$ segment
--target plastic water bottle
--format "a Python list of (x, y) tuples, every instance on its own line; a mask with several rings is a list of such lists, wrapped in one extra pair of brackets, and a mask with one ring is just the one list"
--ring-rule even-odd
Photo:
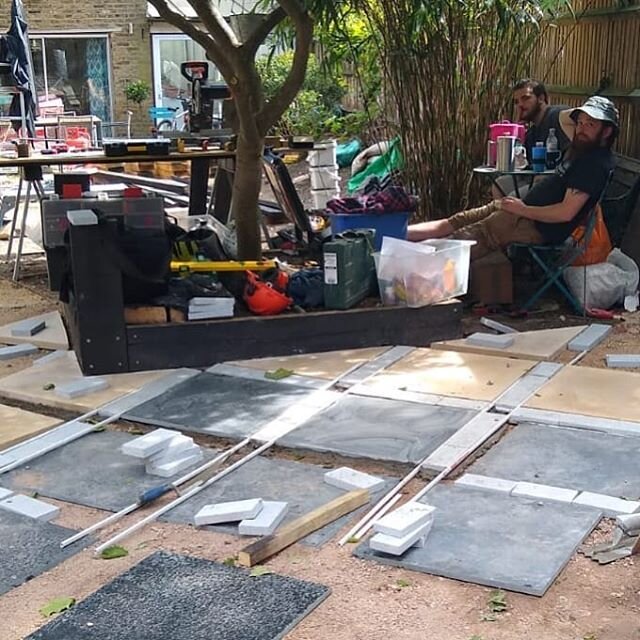
[(531, 151), (532, 159), (531, 157), (533, 171), (536, 172), (541, 173), (545, 170), (546, 162), (546, 150), (543, 142), (537, 142), (535, 147), (533, 147)]
[(555, 128), (550, 128), (545, 144), (546, 150), (546, 165), (547, 169), (555, 169), (560, 157), (560, 152), (558, 146), (558, 140), (555, 133)]

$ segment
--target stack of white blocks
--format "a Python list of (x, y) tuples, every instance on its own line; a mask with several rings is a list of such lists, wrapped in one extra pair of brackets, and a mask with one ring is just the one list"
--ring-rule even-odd
[(264, 501), (259, 498), (250, 499), (206, 505), (196, 513), (194, 520), (195, 526), (201, 526), (239, 522), (238, 530), (240, 535), (260, 536), (272, 534), (283, 520), (288, 510), (288, 503), (277, 501)]
[(373, 528), (376, 533), (370, 540), (370, 547), (374, 550), (397, 556), (404, 554), (411, 547), (416, 546), (423, 547), (433, 523), (435, 507), (417, 502), (408, 502), (397, 509), (377, 520), (373, 524)]
[(203, 459), (202, 449), (189, 437), (168, 429), (157, 429), (149, 433), (125, 443), (121, 448), (122, 454), (145, 460), (145, 469), (148, 474), (164, 477), (170, 477), (190, 467)]

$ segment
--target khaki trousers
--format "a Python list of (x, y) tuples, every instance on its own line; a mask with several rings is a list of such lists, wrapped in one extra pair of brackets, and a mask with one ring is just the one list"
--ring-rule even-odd
[(497, 208), (497, 203), (491, 203), (482, 207), (459, 212), (448, 218), (449, 222), (454, 230), (451, 238), (477, 241), (475, 245), (471, 247), (471, 260), (478, 259), (496, 250), (502, 250), (512, 243), (541, 244), (545, 241), (532, 220), (508, 213)]

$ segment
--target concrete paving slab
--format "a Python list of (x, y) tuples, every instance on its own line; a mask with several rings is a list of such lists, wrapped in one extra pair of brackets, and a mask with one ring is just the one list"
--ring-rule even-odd
[(381, 478), (347, 467), (341, 467), (324, 474), (324, 481), (331, 485), (348, 491), (359, 489), (367, 489), (374, 492), (383, 486), (385, 481)]
[[(325, 483), (323, 477), (326, 469), (319, 466), (273, 458), (257, 457), (242, 466), (228, 476), (208, 487), (187, 501), (164, 515), (160, 519), (172, 522), (192, 524), (194, 516), (203, 506), (219, 502), (243, 500), (259, 497), (264, 501), (280, 501), (289, 503), (289, 510), (283, 521), (284, 524), (346, 493)], [(317, 547), (330, 539), (348, 522), (367, 509), (366, 505), (359, 510), (345, 516), (306, 537), (303, 542)], [(238, 525), (229, 524), (225, 525), (214, 525), (205, 528), (238, 536)], [(372, 494), (371, 504), (397, 483), (397, 479), (385, 478), (386, 483), (383, 489)]]
[(288, 508), (287, 502), (269, 501), (263, 501), (262, 508), (256, 517), (244, 519), (239, 523), (238, 528), (240, 535), (255, 536), (261, 536), (273, 534), (286, 515)]
[(55, 387), (55, 394), (62, 397), (71, 399), (98, 392), (109, 388), (109, 382), (103, 378), (93, 377), (86, 377), (81, 379), (69, 382)]
[(568, 343), (567, 348), (571, 351), (578, 352), (591, 350), (605, 339), (612, 330), (612, 325), (598, 324), (591, 324)]
[(312, 392), (306, 388), (280, 384), (276, 382), (255, 380), (214, 374), (205, 372), (179, 383), (161, 395), (127, 411), (125, 415), (127, 419), (157, 426), (236, 439), (241, 439), (256, 432), (261, 425), (276, 417), (287, 408)]
[(61, 422), (59, 419), (53, 418), (14, 407), (0, 404), (0, 450), (5, 449), (36, 435), (45, 432), (55, 425)]
[(151, 640), (157, 638), (176, 640), (276, 640), (282, 638), (304, 617), (329, 595), (329, 589), (325, 586), (273, 574), (252, 578), (249, 570), (227, 566), (207, 560), (157, 551), (39, 630), (28, 636), (28, 640), (65, 640), (87, 638), (94, 640), (117, 640), (131, 638)]
[(41, 500), (20, 494), (15, 494), (0, 501), (0, 510), (8, 511), (22, 515), (40, 521), (48, 521), (54, 519), (60, 512), (60, 508)]
[(477, 332), (472, 334), (465, 339), (465, 343), (469, 345), (497, 349), (505, 349), (513, 345), (515, 340), (514, 335), (508, 334), (504, 334), (498, 335), (480, 332)]
[(385, 384), (392, 389), (404, 389), (410, 391), (492, 402), (520, 377), (534, 366), (533, 361), (473, 353), (431, 349), (415, 349), (409, 354), (381, 372), (373, 376), (365, 385)]
[(582, 492), (575, 498), (574, 503), (577, 504), (591, 506), (601, 510), (606, 514), (610, 516), (615, 516), (619, 514), (633, 514), (640, 511), (640, 502), (631, 500), (626, 500), (614, 497), (588, 492)]
[(518, 482), (469, 473), (465, 473), (455, 481), (456, 485), (463, 485), (470, 488), (487, 491), (496, 491), (508, 494), (510, 494), (517, 484)]
[(408, 569), (488, 586), (540, 596), (544, 594), (583, 541), (600, 519), (601, 514), (587, 507), (515, 497), (499, 492), (485, 492), (450, 484), (440, 484), (420, 500), (437, 508), (432, 529), (423, 547), (412, 547), (400, 558), (371, 550), (368, 542), (361, 543), (354, 552), (358, 557)]
[(59, 311), (54, 311), (29, 318), (29, 322), (38, 323), (43, 321), (46, 325), (44, 329), (35, 335), (13, 335), (14, 329), (21, 328), (25, 321), (18, 321), (0, 327), (0, 343), (13, 344), (31, 343), (40, 348), (57, 350), (69, 350), (69, 343), (66, 331)]
[[(132, 391), (139, 390), (148, 383), (166, 375), (169, 371), (155, 371), (106, 375), (100, 376), (109, 382), (109, 389), (70, 399), (57, 396), (54, 388), (83, 378), (74, 351), (67, 351), (64, 356), (44, 364), (33, 366), (0, 379), (0, 395), (13, 400), (63, 409), (80, 413), (95, 409)], [(42, 388), (47, 387), (52, 384), (56, 386), (46, 391)]]
[[(120, 447), (135, 437), (128, 434), (114, 431), (105, 431), (87, 435), (2, 476), (2, 486), (26, 493), (36, 491), (42, 496), (106, 510), (117, 511), (136, 500), (140, 493), (165, 482), (164, 478), (148, 475), (145, 471), (144, 461), (124, 455), (120, 452)], [(206, 461), (216, 456), (216, 450), (203, 448)]]
[(640, 476), (638, 472), (638, 461), (640, 457), (640, 438), (628, 437), (568, 428), (521, 423), (506, 435), (469, 468), (468, 472), (522, 482), (528, 482), (581, 491), (590, 491), (616, 497), (636, 499), (640, 496)]
[(52, 524), (0, 510), (0, 547), (2, 551), (2, 562), (0, 562), (0, 595), (47, 571), (92, 543), (91, 536), (63, 550), (59, 546), (61, 541), (73, 534), (75, 531)]
[(335, 453), (346, 456), (415, 464), (437, 448), (473, 417), (473, 411), (443, 407), (435, 407), (424, 404), (350, 395), (341, 398), (333, 405), (315, 416), (280, 440), (279, 445), (291, 448)]

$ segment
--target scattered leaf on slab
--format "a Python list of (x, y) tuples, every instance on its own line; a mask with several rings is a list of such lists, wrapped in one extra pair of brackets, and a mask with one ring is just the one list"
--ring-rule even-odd
[(583, 638), (583, 640), (597, 640), (597, 636), (593, 633), (592, 633), (585, 635)]
[(224, 559), (222, 563), (223, 564), (226, 566), (235, 566), (236, 562), (236, 558), (234, 557), (228, 557)]
[(284, 378), (288, 377), (294, 374), (293, 370), (283, 368), (279, 368), (273, 371), (267, 371), (263, 374), (265, 378), (271, 380), (280, 380)]
[(129, 434), (134, 435), (143, 435), (144, 433), (145, 432), (140, 429), (135, 427), (133, 427), (128, 430), (128, 432)]
[(410, 585), (412, 584), (408, 581), (403, 579), (398, 579), (396, 582), (396, 586), (399, 588), (404, 588), (412, 586)]
[(101, 558), (106, 559), (113, 559), (128, 556), (128, 550), (123, 547), (118, 545), (108, 547), (101, 552)]
[(43, 616), (48, 617), (54, 614), (62, 612), (71, 608), (76, 602), (75, 598), (71, 597), (61, 597), (53, 599), (48, 603), (38, 610)]
[(471, 636), (469, 640), (484, 640), (481, 635), (473, 634), (475, 635)]
[(101, 426), (99, 426), (94, 429), (93, 430), (94, 433), (99, 433), (105, 431), (106, 431), (106, 427), (103, 425)]
[(346, 542), (350, 544), (355, 544), (359, 542), (359, 538), (355, 536), (350, 536), (352, 537), (348, 538)]
[(486, 613), (481, 616), (480, 620), (484, 622), (484, 621), (489, 622), (495, 622), (497, 619), (496, 615), (492, 613)]
[(36, 499), (39, 497), (39, 493), (37, 491), (33, 491), (30, 495), (31, 498)]
[(259, 577), (270, 574), (273, 572), (268, 568), (264, 566), (258, 565), (254, 567), (253, 567), (250, 573), (250, 577)]
[(47, 391), (55, 389), (55, 384), (51, 383), (48, 383), (44, 385), (42, 387), (44, 391)]

